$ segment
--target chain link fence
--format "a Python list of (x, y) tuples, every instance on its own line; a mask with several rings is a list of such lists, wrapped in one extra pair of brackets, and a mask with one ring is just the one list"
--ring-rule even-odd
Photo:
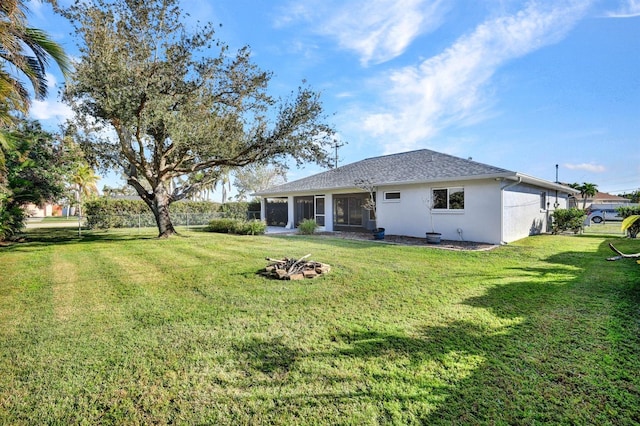
[(601, 235), (618, 236), (622, 237), (626, 236), (626, 232), (621, 230), (621, 221), (604, 221), (598, 224), (591, 223), (583, 227), (583, 234), (590, 235)]
[[(137, 214), (107, 215), (90, 215), (86, 216), (85, 226), (91, 229), (130, 228), (137, 228), (156, 227), (156, 222), (152, 213), (139, 213)], [(242, 217), (238, 217), (238, 215), (224, 212), (196, 213), (171, 213), (170, 217), (174, 226), (189, 227), (199, 227), (206, 226), (211, 220), (227, 218), (251, 220), (260, 220), (260, 211), (249, 211)]]

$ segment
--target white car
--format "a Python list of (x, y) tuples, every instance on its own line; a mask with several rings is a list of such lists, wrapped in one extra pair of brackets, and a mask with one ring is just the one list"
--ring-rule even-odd
[(624, 219), (615, 208), (604, 208), (592, 207), (588, 215), (588, 220), (593, 222), (597, 224), (606, 221), (621, 221)]

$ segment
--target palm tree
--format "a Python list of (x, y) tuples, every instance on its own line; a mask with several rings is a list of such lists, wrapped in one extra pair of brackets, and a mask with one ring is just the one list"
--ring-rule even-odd
[(26, 7), (23, 0), (1, 0), (0, 5), (0, 129), (8, 127), (13, 121), (10, 112), (15, 111), (26, 113), (30, 105), (29, 91), (18, 78), (7, 71), (7, 64), (19, 74), (27, 77), (31, 84), (35, 94), (35, 99), (44, 99), (48, 91), (46, 72), (50, 59), (54, 60), (65, 77), (70, 71), (70, 61), (60, 45), (50, 40), (45, 32), (27, 26), (26, 17)]
[[(222, 199), (221, 197), (222, 204), (226, 204), (228, 194), (231, 190), (231, 180), (230, 176), (231, 170), (230, 168), (223, 168), (220, 178), (220, 181), (222, 193)], [(218, 182), (215, 182), (212, 189), (215, 191)]]
[(588, 197), (592, 197), (596, 195), (598, 191), (597, 189), (597, 185), (592, 183), (583, 182), (582, 184), (575, 183), (568, 185), (571, 187), (579, 191), (583, 200), (583, 210), (586, 209), (586, 203)]
[(87, 163), (79, 165), (75, 172), (71, 177), (71, 182), (76, 186), (78, 206), (78, 215), (82, 217), (82, 198), (83, 196), (87, 197), (98, 193), (97, 182), (100, 178), (100, 177), (96, 175), (91, 167)]
[[(3, 166), (5, 161), (5, 153), (12, 149), (13, 145), (8, 129), (15, 122), (11, 112), (27, 113), (30, 105), (30, 97), (27, 89), (18, 78), (7, 71), (7, 66), (30, 79), (36, 99), (43, 99), (47, 94), (48, 89), (46, 75), (46, 71), (50, 58), (55, 61), (65, 77), (70, 71), (70, 61), (60, 45), (50, 40), (43, 31), (28, 27), (26, 21), (26, 7), (23, 0), (0, 0), (0, 184), (3, 182), (6, 174)], [(55, 0), (48, 1), (55, 5)]]
[(222, 204), (226, 203), (228, 195), (231, 190), (231, 173), (234, 168), (228, 167), (222, 167), (219, 173), (216, 177), (205, 184), (200, 186), (202, 190), (206, 191), (207, 200), (210, 196), (210, 194), (216, 191), (219, 184), (221, 189), (221, 200)]

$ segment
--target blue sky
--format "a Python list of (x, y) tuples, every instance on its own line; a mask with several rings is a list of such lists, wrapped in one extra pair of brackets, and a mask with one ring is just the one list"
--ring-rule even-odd
[[(640, 0), (566, 0), (530, 1), (508, 0), (269, 0), (182, 0), (194, 23), (196, 19), (222, 24), (217, 36), (233, 48), (250, 45), (255, 62), (263, 69), (273, 71), (272, 93), (285, 95), (296, 89), (303, 79), (322, 94), (323, 103), (341, 139), (348, 143), (339, 150), (339, 165), (378, 155), (428, 148), (553, 181), (558, 163), (560, 182), (595, 182), (600, 190), (613, 193), (629, 192), (640, 188)], [(77, 52), (67, 24), (38, 1), (30, 1), (30, 24), (45, 30), (73, 55)], [(31, 116), (53, 127), (70, 113), (55, 97), (61, 78), (53, 69), (51, 98), (34, 104)], [(302, 169), (291, 168), (288, 178), (293, 180), (322, 170), (310, 164)], [(99, 184), (117, 184), (110, 176)]]

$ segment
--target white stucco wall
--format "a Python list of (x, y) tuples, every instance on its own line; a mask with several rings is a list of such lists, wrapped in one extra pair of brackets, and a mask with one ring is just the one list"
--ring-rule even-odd
[[(473, 182), (449, 182), (445, 185), (428, 186), (424, 185), (411, 185), (399, 187), (387, 186), (379, 188), (378, 196), (378, 221), (380, 226), (385, 228), (387, 234), (405, 235), (424, 238), (426, 233), (431, 231), (429, 211), (424, 201), (430, 197), (431, 189), (442, 188), (463, 187), (465, 192), (465, 210), (433, 211), (433, 226), (435, 231), (441, 233), (443, 239), (485, 242), (496, 244), (500, 243), (501, 234), (500, 223), (500, 189), (499, 182), (492, 180)], [(401, 195), (400, 201), (384, 201), (384, 193), (388, 191), (399, 191)]]
[(540, 195), (543, 190), (525, 185), (518, 185), (503, 190), (503, 206), (504, 210), (503, 237), (503, 242), (511, 242), (546, 230), (547, 218), (547, 210), (540, 208)]
[[(504, 210), (503, 237), (503, 242), (511, 242), (532, 235), (547, 232), (548, 228), (548, 222), (553, 211), (556, 200), (556, 196), (555, 191), (530, 185), (522, 184), (507, 188), (503, 192), (503, 206)], [(567, 194), (558, 194), (558, 204), (557, 208), (567, 208)], [(546, 204), (544, 208), (541, 208), (541, 192), (546, 192)]]

